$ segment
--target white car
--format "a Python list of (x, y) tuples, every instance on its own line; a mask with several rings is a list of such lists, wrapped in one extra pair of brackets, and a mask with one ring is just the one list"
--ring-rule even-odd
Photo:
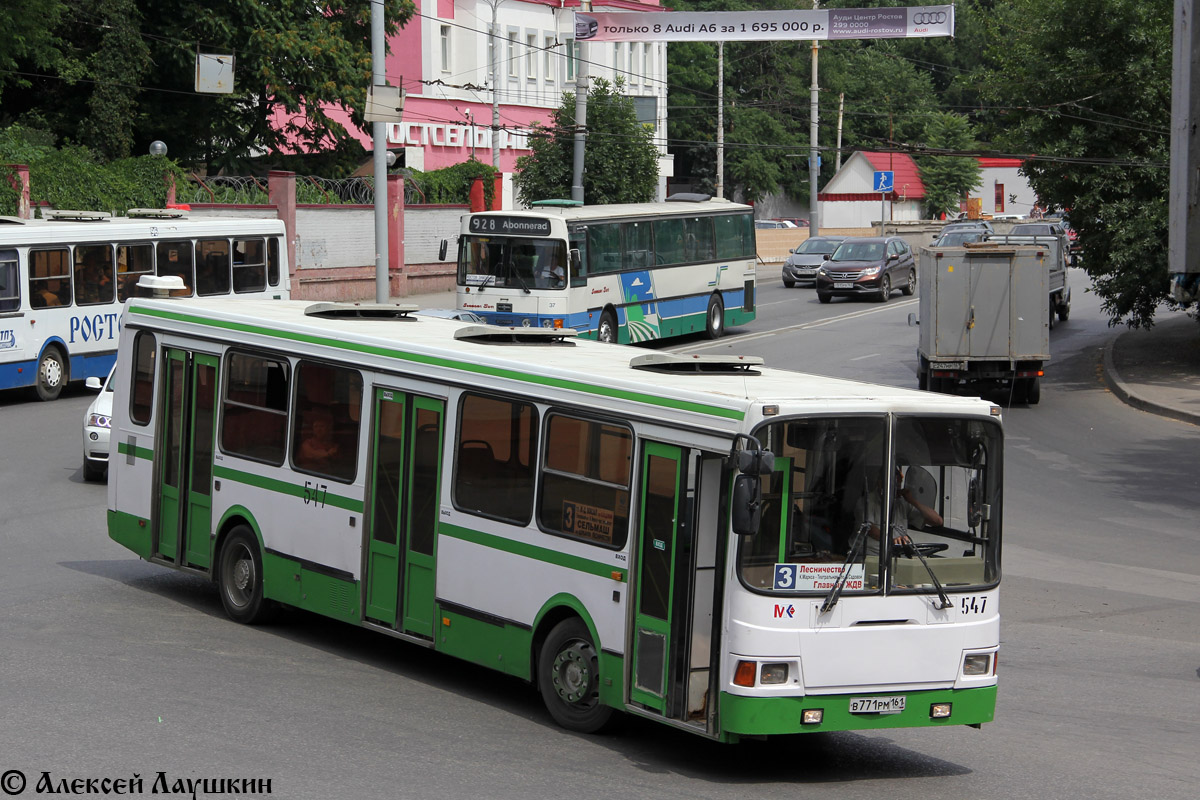
[(83, 478), (88, 481), (98, 481), (106, 479), (110, 447), (110, 435), (113, 394), (111, 383), (113, 374), (111, 370), (102, 386), (98, 377), (87, 378), (86, 384), (87, 388), (101, 391), (87, 409), (83, 429)]

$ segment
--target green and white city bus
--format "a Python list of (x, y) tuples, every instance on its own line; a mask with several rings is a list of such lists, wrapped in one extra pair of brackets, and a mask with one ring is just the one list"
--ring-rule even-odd
[(497, 327), (408, 315), (403, 307), (135, 297), (126, 303), (115, 378), (108, 511), (109, 536), (149, 562), (212, 578), (228, 616), (243, 623), (261, 622), (280, 604), (303, 608), (523, 678), (538, 688), (553, 719), (574, 731), (596, 731), (618, 710), (728, 743), (742, 736), (984, 723), (992, 720), (996, 701), (1003, 439), (999, 408), (981, 401), (770, 369), (754, 358), (681, 356), (578, 340), (569, 331)]
[(633, 343), (695, 333), (717, 338), (729, 327), (747, 323), (755, 319), (756, 243), (752, 207), (702, 195), (682, 194), (659, 203), (584, 206), (572, 201), (540, 201), (527, 210), (465, 214), (458, 245), (457, 306), (495, 325), (575, 329), (582, 336), (608, 342)]

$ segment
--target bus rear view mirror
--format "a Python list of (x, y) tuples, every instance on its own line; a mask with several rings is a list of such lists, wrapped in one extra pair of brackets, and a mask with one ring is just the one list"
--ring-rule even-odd
[(448, 247), (448, 241), (444, 239), (440, 241), (439, 252), (439, 261), (445, 261)]
[(753, 536), (758, 533), (761, 521), (761, 506), (760, 481), (757, 476), (746, 474), (740, 474), (735, 478), (733, 490), (732, 505), (732, 527), (735, 534), (742, 536)]

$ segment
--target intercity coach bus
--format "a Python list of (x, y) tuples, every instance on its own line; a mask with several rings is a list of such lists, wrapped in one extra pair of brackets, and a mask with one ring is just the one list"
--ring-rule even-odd
[(302, 608), (525, 679), (537, 687), (553, 719), (573, 731), (595, 732), (620, 711), (720, 741), (799, 732), (981, 724), (993, 719), (997, 681), (1003, 442), (1000, 409), (986, 402), (766, 368), (759, 359), (736, 356), (683, 356), (581, 340), (571, 330), (507, 328), (412, 315), (403, 307), (138, 297), (125, 306), (115, 385), (107, 526), (112, 539), (153, 564), (210, 577), (229, 617), (245, 624), (265, 621), (279, 604)]
[(529, 210), (474, 213), (463, 217), (458, 253), (458, 308), (476, 313), (490, 323), (505, 326), (569, 328), (584, 336), (606, 342), (634, 343), (694, 333), (719, 338), (728, 326), (742, 325), (755, 319), (756, 243), (752, 207), (696, 194), (681, 194), (659, 203), (584, 206), (574, 201), (539, 201)]

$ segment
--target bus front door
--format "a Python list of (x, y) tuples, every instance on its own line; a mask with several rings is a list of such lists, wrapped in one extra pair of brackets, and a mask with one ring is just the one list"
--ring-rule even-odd
[(436, 534), (442, 449), (443, 401), (377, 388), (374, 412), (374, 452), (371, 489), (372, 510), (367, 551), (365, 608), (368, 619), (394, 629), (426, 638), (433, 638)]
[(218, 360), (215, 356), (168, 348), (166, 352), (166, 385), (161, 399), (165, 429), (158, 457), (159, 511), (156, 529), (156, 551), (164, 560), (205, 570), (211, 566), (212, 497), (212, 473), (218, 373)]
[(672, 628), (677, 613), (675, 583), (678, 578), (687, 581), (686, 575), (677, 575), (678, 549), (687, 544), (683, 535), (683, 481), (685, 465), (682, 451), (677, 447), (648, 442), (642, 456), (641, 487), (641, 515), (638, 533), (637, 577), (632, 676), (630, 697), (635, 702), (666, 715), (673, 704), (670, 690), (674, 639)]

